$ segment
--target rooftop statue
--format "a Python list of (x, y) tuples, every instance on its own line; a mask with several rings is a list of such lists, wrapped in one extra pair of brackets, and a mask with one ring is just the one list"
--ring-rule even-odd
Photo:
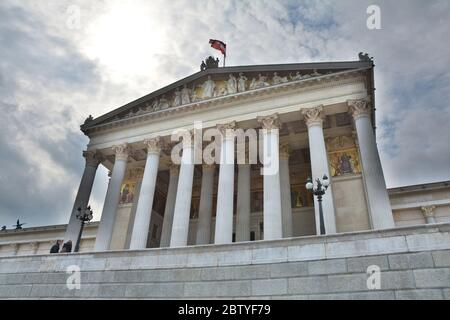
[(201, 71), (208, 69), (214, 68), (218, 68), (219, 64), (219, 60), (218, 58), (214, 59), (214, 57), (210, 56), (204, 61), (203, 60), (200, 67)]
[(88, 119), (87, 117), (84, 123), (85, 124), (87, 124), (91, 122), (92, 120), (93, 122), (93, 118), (92, 115), (89, 115)]
[(361, 61), (370, 62), (368, 61), (373, 61), (373, 57), (369, 57), (369, 54), (367, 53), (360, 52), (359, 55), (359, 60)]

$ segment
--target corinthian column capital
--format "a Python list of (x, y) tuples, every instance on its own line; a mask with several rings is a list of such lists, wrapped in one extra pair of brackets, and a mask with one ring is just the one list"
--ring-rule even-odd
[(422, 208), (421, 206), (422, 213), (425, 218), (434, 217), (434, 209), (437, 207), (435, 206), (423, 206)]
[(257, 121), (261, 124), (263, 129), (271, 130), (276, 129), (280, 129), (281, 125), (280, 119), (279, 118), (278, 113), (275, 113), (275, 114), (268, 116), (263, 116), (257, 117)]
[(370, 116), (370, 106), (369, 101), (371, 101), (367, 98), (363, 98), (365, 99), (350, 100), (346, 101), (349, 107), (350, 114), (351, 113), (355, 120), (361, 117)]
[(325, 116), (323, 112), (323, 105), (322, 105), (315, 107), (306, 109), (302, 109), (301, 112), (304, 118), (306, 124), (308, 128), (314, 125), (318, 125), (322, 126)]
[(158, 154), (161, 152), (162, 144), (160, 137), (159, 136), (154, 138), (144, 140), (144, 145), (146, 146), (148, 154), (154, 154), (154, 153)]
[(96, 151), (83, 151), (83, 157), (85, 158), (86, 162), (86, 164), (93, 167), (97, 167), (101, 162), (103, 159), (103, 157), (100, 152)]
[(112, 148), (115, 153), (116, 159), (117, 160), (127, 160), (131, 150), (127, 143), (125, 143), (125, 144), (113, 146)]
[(232, 122), (224, 124), (217, 124), (217, 130), (221, 133), (222, 137), (226, 137), (226, 134), (227, 130), (234, 130), (236, 127), (236, 121), (232, 121)]

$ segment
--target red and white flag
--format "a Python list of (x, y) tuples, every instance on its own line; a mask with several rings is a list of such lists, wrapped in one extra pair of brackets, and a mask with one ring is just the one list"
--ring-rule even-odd
[(209, 42), (210, 45), (211, 43), (211, 47), (217, 50), (221, 51), (221, 52), (225, 57), (226, 55), (226, 44), (220, 40), (210, 39)]

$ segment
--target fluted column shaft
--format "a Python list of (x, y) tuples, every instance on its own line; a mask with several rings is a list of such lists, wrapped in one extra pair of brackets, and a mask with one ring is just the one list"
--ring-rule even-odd
[(234, 176), (235, 154), (234, 155), (235, 145), (233, 129), (235, 128), (235, 122), (224, 125), (218, 125), (218, 128), (222, 135), (222, 140), (220, 156), (220, 168), (218, 186), (217, 206), (215, 232), (215, 244), (223, 244), (232, 243), (233, 227), (234, 180)]
[(77, 195), (75, 200), (70, 218), (66, 231), (64, 239), (66, 243), (69, 239), (74, 243), (76, 242), (81, 226), (80, 220), (75, 216), (79, 213), (77, 209), (80, 208), (85, 209), (88, 205), (94, 181), (96, 173), (98, 166), (102, 159), (100, 154), (95, 152), (90, 151), (86, 151), (82, 153), (86, 160), (85, 168), (83, 174), (79, 187)]
[(197, 228), (196, 240), (196, 244), (200, 245), (203, 244), (209, 244), (211, 240), (211, 227), (212, 215), (213, 197), (214, 177), (215, 167), (208, 165), (203, 165), (202, 172), (201, 192), (200, 196), (199, 213)]
[(251, 164), (239, 164), (238, 167), (237, 205), (236, 228), (236, 241), (239, 242), (246, 241), (250, 241), (250, 235), (251, 209), (250, 205), (251, 195)]
[(113, 171), (107, 191), (104, 205), (100, 222), (97, 233), (95, 247), (95, 251), (105, 251), (109, 249), (115, 222), (120, 196), (120, 191), (126, 168), (129, 150), (128, 146), (126, 145), (116, 146), (114, 148), (116, 155)]
[(355, 123), (359, 146), (363, 171), (363, 175), (367, 193), (369, 209), (372, 223), (374, 229), (385, 229), (395, 227), (392, 211), (381, 164), (374, 133), (370, 118), (370, 106), (367, 99), (348, 101), (349, 108), (352, 113)]
[(258, 118), (258, 120), (262, 125), (264, 163), (263, 173), (264, 177), (263, 185), (264, 191), (264, 206), (263, 210), (264, 228), (264, 240), (278, 239), (282, 238), (282, 220), (281, 197), (280, 181), (279, 162), (279, 134), (280, 122), (277, 114), (271, 116)]
[(289, 162), (289, 153), (290, 151), (288, 145), (283, 145), (280, 151), (280, 173), (281, 195), (282, 215), (282, 219), (283, 237), (288, 238), (293, 236), (293, 219), (292, 214), (291, 191), (290, 185)]
[(174, 215), (170, 243), (170, 247), (178, 247), (187, 245), (189, 226), (192, 191), (194, 172), (194, 153), (192, 145), (184, 145), (181, 162), (178, 185), (174, 211)]
[(177, 195), (177, 191), (179, 176), (179, 167), (171, 164), (170, 171), (170, 175), (167, 196), (164, 214), (160, 245), (160, 247), (170, 247), (170, 242), (173, 223), (175, 203)]
[(159, 164), (160, 152), (160, 137), (144, 141), (148, 151), (144, 174), (141, 186), (139, 198), (135, 217), (131, 240), (130, 245), (130, 249), (142, 249), (146, 248), (150, 224), (153, 203)]
[[(309, 146), (310, 150), (312, 179), (322, 178), (324, 174), (331, 179), (329, 171), (328, 159), (323, 132), (323, 121), (324, 117), (323, 110), (323, 106), (314, 108), (301, 110), (308, 128)], [(333, 198), (332, 183), (322, 198), (323, 214), (326, 234), (336, 233), (335, 211)], [(320, 222), (319, 205), (316, 196), (314, 199), (316, 230), (317, 234), (320, 234)]]

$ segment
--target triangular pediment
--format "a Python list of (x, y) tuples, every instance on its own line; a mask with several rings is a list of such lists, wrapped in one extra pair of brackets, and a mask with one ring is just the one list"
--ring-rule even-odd
[(95, 119), (89, 118), (80, 128), (85, 132), (92, 128), (119, 121), (153, 113), (160, 113), (222, 97), (242, 94), (246, 92), (298, 82), (354, 70), (369, 69), (373, 67), (372, 61), (354, 61), (352, 62), (310, 63), (302, 64), (284, 64), (214, 68), (201, 71), (138, 99)]

